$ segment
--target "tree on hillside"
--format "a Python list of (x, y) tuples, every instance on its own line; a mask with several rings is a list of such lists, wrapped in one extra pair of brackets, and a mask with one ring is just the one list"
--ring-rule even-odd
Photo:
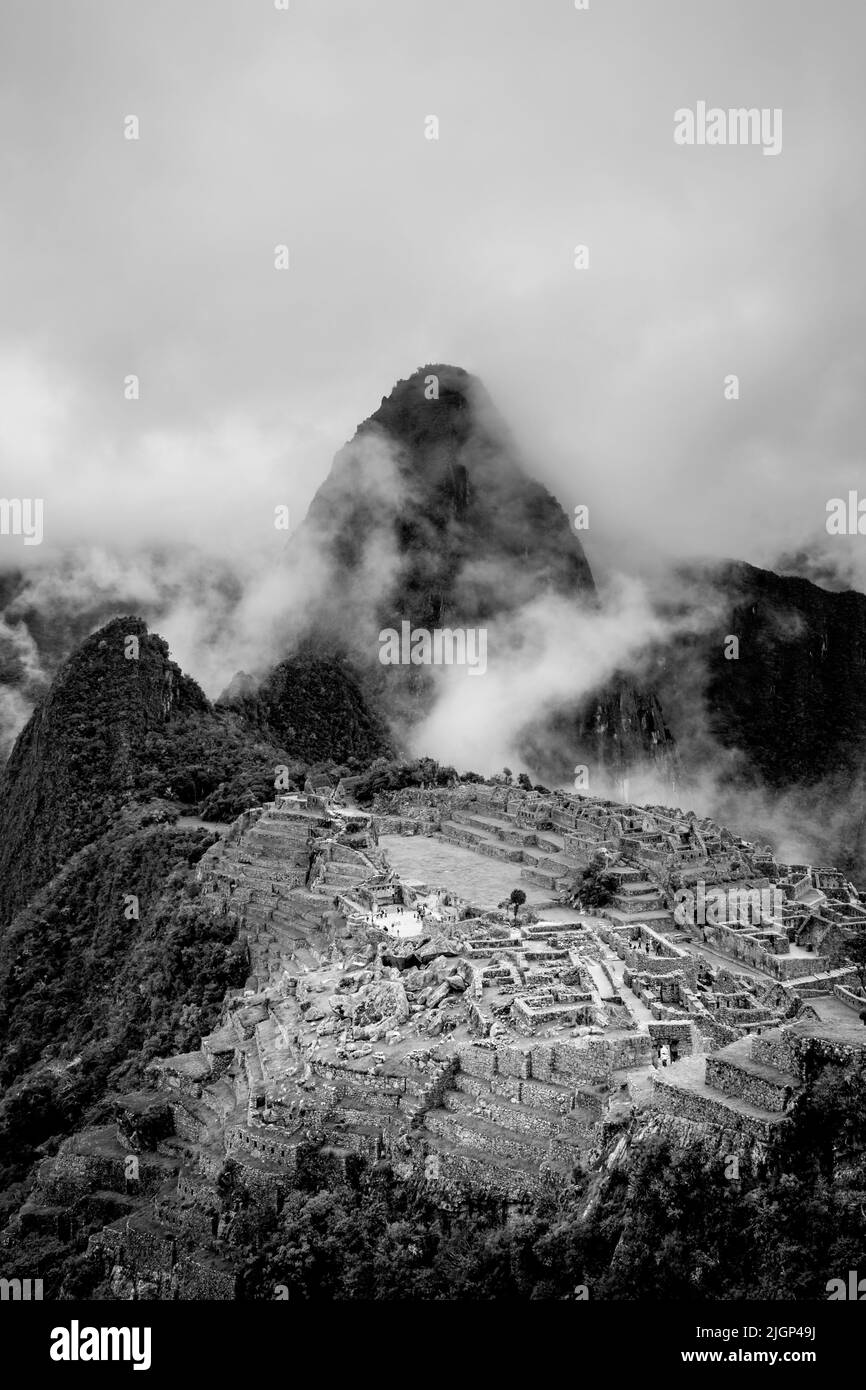
[(518, 888), (514, 888), (511, 892), (509, 900), (513, 906), (514, 912), (514, 918), (516, 923), (519, 908), (526, 902), (526, 893)]
[(617, 878), (608, 872), (603, 864), (593, 864), (584, 871), (575, 891), (575, 900), (582, 908), (603, 908), (610, 903), (617, 886)]

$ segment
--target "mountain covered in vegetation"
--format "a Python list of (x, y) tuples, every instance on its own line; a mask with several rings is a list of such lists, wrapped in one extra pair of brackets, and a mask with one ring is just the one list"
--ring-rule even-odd
[(201, 828), (152, 823), (141, 813), (121, 815), (114, 827), (74, 854), (0, 934), (0, 1188), (12, 1187), (5, 1204), (20, 1202), (18, 1188), (48, 1141), (56, 1140), (89, 1117), (101, 1116), (111, 1087), (141, 1085), (145, 1063), (168, 1051), (190, 1049), (216, 1023), (227, 989), (242, 984), (247, 970), (246, 953), (225, 921), (198, 909), (194, 866), (215, 837)]
[(314, 650), (309, 642), (288, 659), (280, 662), (258, 683), (241, 673), (218, 700), (216, 709), (235, 712), (248, 726), (290, 750), (293, 757), (308, 763), (331, 760), (359, 769), (376, 758), (390, 756), (394, 747), (385, 723), (345, 657)]
[(215, 711), (197, 684), (170, 660), (167, 644), (136, 617), (117, 618), (88, 638), (64, 666), (19, 736), (0, 777), (0, 924), (4, 923), (79, 850), (108, 831), (123, 808), (160, 799), (189, 809), (200, 805), (218, 786), (234, 778), (255, 775), (273, 785), (275, 765), (287, 762), (286, 752), (252, 734), (230, 713)]
[(170, 658), (167, 644), (136, 616), (114, 619), (87, 639), (62, 668), (19, 736), (0, 779), (0, 1186), (11, 1186), (7, 1201), (16, 1204), (19, 1187), (49, 1141), (103, 1112), (110, 1087), (138, 1085), (151, 1058), (192, 1048), (216, 1023), (227, 990), (243, 983), (249, 962), (231, 923), (199, 909), (195, 865), (216, 836), (201, 819), (230, 820), (243, 810), (272, 800), (278, 771), (299, 787), (310, 768), (322, 763), (339, 772), (334, 750), (352, 758), (341, 770), (359, 770), (392, 748), (353, 675), (341, 662), (308, 657), (281, 664), (254, 694), (237, 692), (215, 707)]

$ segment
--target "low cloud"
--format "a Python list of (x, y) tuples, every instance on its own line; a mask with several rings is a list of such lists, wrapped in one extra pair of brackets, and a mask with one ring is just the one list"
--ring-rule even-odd
[[(432, 713), (412, 731), (413, 750), (435, 756), (443, 762), (489, 774), (509, 766), (515, 771), (525, 770), (521, 748), (526, 730), (541, 725), (560, 708), (576, 705), (606, 685), (618, 671), (638, 675), (644, 655), (653, 644), (671, 639), (677, 627), (654, 611), (644, 584), (620, 575), (609, 584), (600, 609), (578, 608), (574, 601), (552, 596), (538, 597), (488, 625), (488, 667), (485, 675), (469, 681), (465, 670), (446, 667), (433, 668), (435, 703)], [(690, 627), (693, 617), (687, 615), (679, 621)], [(501, 577), (503, 592), (509, 581), (504, 572)], [(565, 768), (568, 752), (558, 758)], [(548, 760), (556, 761), (555, 748)]]

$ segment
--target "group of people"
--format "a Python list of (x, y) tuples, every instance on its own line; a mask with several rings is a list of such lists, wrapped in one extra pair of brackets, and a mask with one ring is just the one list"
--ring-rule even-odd
[[(378, 906), (372, 916), (374, 921), (386, 918), (389, 914), (389, 907)], [(423, 923), (427, 909), (423, 903), (411, 910), (419, 921)]]

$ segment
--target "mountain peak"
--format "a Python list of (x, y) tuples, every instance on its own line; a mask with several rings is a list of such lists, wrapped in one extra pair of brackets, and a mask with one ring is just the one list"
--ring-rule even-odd
[(379, 431), (409, 452), (404, 461), (412, 463), (414, 471), (436, 465), (443, 454), (467, 449), (469, 455), (461, 461), (468, 467), (486, 457), (491, 462), (495, 459), (498, 470), (520, 471), (516, 448), (481, 380), (460, 367), (443, 363), (431, 363), (419, 368), (407, 378), (398, 381), (376, 411), (359, 426), (355, 440)]
[(170, 659), (168, 645), (139, 617), (130, 615), (113, 619), (91, 635), (63, 666), (19, 736), (0, 777), (0, 882), (5, 890), (0, 901), (0, 919), (49, 878), (63, 860), (107, 827), (114, 813), (140, 788), (143, 757), (177, 714), (205, 714), (210, 706), (199, 686)]
[(162, 722), (178, 709), (202, 709), (207, 707), (206, 697), (194, 680), (184, 674), (170, 656), (168, 644), (157, 634), (151, 633), (146, 622), (137, 615), (125, 615), (111, 620), (88, 637), (60, 670), (54, 685), (36, 715), (43, 720), (51, 715), (62, 692), (85, 700), (91, 713), (97, 706), (107, 714), (109, 705), (114, 719), (146, 727)]
[[(443, 622), (473, 624), (519, 607), (529, 597), (547, 591), (594, 601), (594, 582), (579, 540), (559, 503), (532, 475), (481, 382), (458, 366), (430, 363), (399, 382), (335, 457), (331, 472), (312, 500), (305, 526), (318, 552), (329, 564), (334, 586), (324, 607), (328, 615), (347, 611), (348, 626), (379, 629), (405, 617), (418, 626), (434, 627)], [(369, 574), (372, 566), (380, 577), (371, 615)], [(359, 594), (366, 613), (355, 612)]]

